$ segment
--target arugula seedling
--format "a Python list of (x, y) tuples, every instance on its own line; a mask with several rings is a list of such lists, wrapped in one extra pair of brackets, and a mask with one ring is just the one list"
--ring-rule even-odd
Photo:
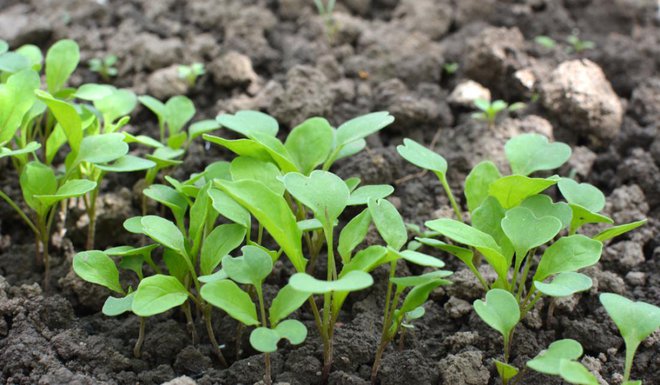
[(572, 384), (581, 385), (598, 385), (599, 383), (593, 374), (577, 360), (583, 353), (583, 349), (580, 343), (571, 339), (563, 339), (551, 343), (547, 349), (541, 352), (533, 359), (527, 362), (526, 366), (538, 372), (561, 377), (565, 381)]
[(479, 120), (487, 122), (489, 126), (494, 126), (499, 115), (504, 112), (511, 112), (520, 110), (526, 107), (526, 103), (518, 102), (509, 105), (508, 103), (502, 100), (496, 100), (492, 102), (485, 99), (476, 99), (474, 102), (475, 107), (481, 112), (476, 112), (471, 115), (473, 119)]
[[(256, 246), (244, 246), (240, 257), (225, 256), (222, 261), (222, 271), (231, 279), (222, 279), (209, 282), (202, 287), (201, 292), (202, 299), (223, 310), (232, 317), (247, 326), (257, 326), (250, 334), (250, 343), (255, 350), (265, 353), (265, 369), (264, 384), (272, 385), (270, 354), (276, 351), (278, 342), (284, 338), (294, 345), (302, 343), (307, 335), (307, 330), (304, 324), (297, 320), (283, 320), (306, 302), (311, 294), (297, 291), (289, 285), (284, 286), (273, 299), (267, 315), (262, 286), (263, 282), (272, 271), (273, 261), (271, 254)], [(249, 293), (240, 288), (235, 282), (253, 287), (257, 297), (257, 304), (254, 303)]]
[(569, 45), (570, 43), (570, 48), (567, 50), (570, 52), (580, 53), (586, 50), (593, 49), (597, 46), (595, 44), (593, 41), (585, 40), (580, 39), (576, 33), (572, 33), (566, 40)]
[(536, 44), (538, 44), (543, 47), (547, 49), (552, 49), (556, 47), (557, 43), (555, 40), (548, 36), (542, 35), (538, 35), (540, 36), (536, 36), (534, 40)]
[[(591, 278), (577, 271), (598, 262), (604, 242), (644, 224), (646, 220), (610, 227), (592, 238), (577, 233), (585, 223), (614, 223), (611, 219), (599, 213), (605, 207), (605, 196), (594, 186), (555, 176), (546, 178), (530, 177), (535, 172), (556, 169), (568, 160), (571, 154), (570, 147), (562, 143), (551, 143), (543, 136), (536, 134), (524, 134), (509, 140), (504, 148), (513, 175), (503, 176), (493, 162), (484, 161), (475, 166), (466, 179), (464, 193), (470, 220), (463, 222), (460, 208), (451, 196), (451, 188), (445, 187), (459, 220), (444, 218), (428, 221), (425, 226), (457, 244), (451, 244), (429, 237), (418, 237), (417, 242), (439, 249), (460, 258), (475, 275), (488, 293), (486, 302), (475, 302), (475, 308), (484, 321), (503, 334), (505, 357), (500, 364), (503, 383), (507, 383), (518, 371), (508, 363), (512, 333), (516, 323), (526, 315), (542, 297), (563, 297), (587, 290), (592, 286)], [(399, 154), (412, 163), (435, 172), (442, 181), (447, 169), (446, 161), (440, 156), (407, 139), (399, 149)], [(518, 320), (510, 327), (493, 326), (494, 313), (488, 311), (492, 302), (496, 308), (508, 309), (505, 314), (513, 314), (513, 307), (517, 308)], [(477, 269), (482, 257), (498, 275), (493, 284), (486, 281)], [(566, 202), (555, 202), (543, 191), (556, 185)], [(537, 255), (537, 250), (543, 250), (541, 256)]]
[(623, 385), (641, 385), (641, 381), (630, 381), (630, 375), (635, 354), (640, 343), (660, 327), (660, 308), (654, 305), (639, 301), (635, 302), (616, 294), (610, 293), (602, 293), (599, 298), (603, 306), (618, 328), (624, 340), (626, 348), (625, 364)]
[(98, 73), (105, 82), (109, 81), (111, 77), (117, 76), (118, 72), (117, 68), (115, 67), (119, 58), (115, 55), (110, 54), (102, 58), (94, 58), (89, 61), (89, 69), (93, 72)]
[(203, 63), (196, 62), (190, 65), (179, 65), (177, 69), (179, 78), (185, 79), (189, 87), (194, 87), (199, 77), (205, 74), (205, 68)]
[(323, 0), (314, 0), (315, 5), (317, 9), (318, 14), (323, 18), (325, 28), (326, 36), (329, 42), (333, 41), (338, 29), (336, 22), (333, 16), (333, 13), (335, 5), (336, 0), (327, 0), (327, 2)]
[(447, 63), (443, 64), (443, 69), (448, 75), (452, 75), (456, 73), (457, 72), (459, 68), (459, 64), (456, 62), (449, 62), (451, 63)]

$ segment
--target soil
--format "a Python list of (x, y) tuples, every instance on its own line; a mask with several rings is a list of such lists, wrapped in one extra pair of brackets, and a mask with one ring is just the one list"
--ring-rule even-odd
[[(85, 1), (0, 0), (0, 37), (15, 47), (28, 42), (46, 48), (60, 38), (72, 38), (80, 44), (82, 62), (112, 53), (119, 57), (119, 74), (111, 83), (164, 98), (185, 91), (197, 105), (199, 119), (242, 109), (258, 109), (277, 117), (285, 131), (308, 117), (322, 115), (335, 125), (360, 114), (387, 109), (397, 118), (395, 124), (368, 139), (369, 149), (335, 167), (339, 176), (360, 176), (364, 183), (390, 183), (397, 188), (392, 200), (409, 222), (420, 224), (450, 211), (439, 183), (403, 161), (394, 150), (405, 136), (434, 146), (450, 163), (449, 181), (457, 192), (469, 168), (485, 157), (503, 165), (502, 144), (520, 132), (538, 131), (570, 143), (575, 154), (562, 173), (572, 173), (604, 190), (608, 196), (607, 213), (620, 223), (648, 217), (650, 224), (607, 245), (601, 262), (585, 271), (595, 280), (591, 291), (553, 304), (545, 301), (516, 329), (512, 362), (519, 367), (557, 338), (575, 338), (586, 348), (583, 363), (600, 376), (601, 384), (621, 384), (624, 344), (596, 297), (599, 292), (613, 292), (660, 306), (660, 12), (655, 1), (611, 0), (339, 0), (335, 14), (337, 30), (330, 42), (310, 0), (111, 0)], [(213, 324), (231, 365), (225, 370), (213, 359), (207, 339), (193, 346), (182, 314), (174, 311), (148, 319), (142, 357), (132, 357), (139, 324), (135, 316), (106, 317), (99, 312), (107, 291), (79, 280), (70, 270), (72, 255), (83, 248), (86, 223), (81, 210), (72, 209), (66, 229), (52, 240), (52, 294), (45, 296), (40, 287), (41, 269), (35, 265), (33, 239), (9, 207), (0, 204), (0, 383), (17, 384), (252, 384), (260, 382), (264, 359), (249, 348), (245, 334), (238, 354), (234, 339), (237, 323), (218, 312)], [(456, 271), (452, 286), (435, 290), (413, 332), (386, 351), (378, 379), (380, 385), (411, 384), (492, 385), (500, 383), (492, 361), (502, 357), (502, 339), (473, 313), (470, 303), (483, 295), (474, 277), (457, 261), (444, 256), (449, 268)], [(367, 385), (379, 335), (386, 271), (375, 271), (376, 286), (349, 298), (336, 333), (336, 351), (330, 384)], [(138, 176), (109, 177), (100, 203), (97, 248), (133, 242), (120, 226), (124, 218), (138, 213), (139, 203), (132, 192)], [(273, 377), (277, 383), (318, 384), (321, 368), (321, 345), (310, 315), (301, 310), (295, 315), (309, 325), (310, 337), (299, 347), (286, 346), (273, 355)], [(505, 118), (492, 127), (470, 119), (470, 108), (448, 97), (456, 86), (468, 79), (481, 83), (497, 98), (531, 103), (528, 108)], [(660, 385), (660, 335), (657, 331), (638, 351), (631, 378)], [(182, 177), (228, 154), (200, 142), (193, 146), (177, 175)], [(207, 71), (191, 89), (172, 78), (172, 66), (197, 61), (205, 62)], [(128, 130), (153, 133), (157, 125), (151, 113), (138, 106)], [(14, 196), (20, 195), (15, 176), (6, 165), (0, 165), (2, 189)], [(566, 38), (575, 31), (596, 48), (577, 53), (567, 50)], [(520, 385), (563, 384), (560, 380), (528, 371)], [(72, 83), (102, 81), (82, 64)], [(533, 42), (537, 35), (549, 35), (560, 43), (555, 49), (543, 48)], [(282, 266), (268, 284), (277, 286), (288, 277), (288, 266)], [(455, 74), (442, 69), (446, 63), (459, 63)]]

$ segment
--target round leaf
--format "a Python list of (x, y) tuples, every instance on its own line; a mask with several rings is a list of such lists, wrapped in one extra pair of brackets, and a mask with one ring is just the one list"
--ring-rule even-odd
[(182, 255), (186, 255), (185, 244), (183, 235), (177, 226), (169, 220), (157, 216), (149, 215), (147, 216), (143, 216), (140, 221), (145, 234), (164, 246), (176, 251)]
[(188, 297), (188, 292), (178, 279), (174, 277), (158, 274), (141, 280), (133, 300), (132, 309), (135, 314), (142, 317), (147, 317), (164, 312), (175, 307), (182, 305)]
[(373, 278), (369, 274), (362, 271), (352, 271), (344, 276), (334, 281), (327, 281), (319, 280), (308, 274), (304, 273), (295, 273), (290, 279), (289, 284), (296, 290), (303, 292), (314, 294), (322, 294), (332, 292), (344, 291), (348, 292), (361, 290), (373, 285)]
[(201, 295), (204, 300), (223, 310), (233, 318), (248, 326), (260, 324), (257, 315), (256, 309), (249, 294), (242, 290), (237, 284), (230, 280), (221, 280), (208, 283), (203, 286), (201, 290)]
[(593, 284), (591, 278), (583, 274), (575, 272), (566, 272), (558, 274), (550, 283), (544, 283), (539, 281), (535, 281), (534, 284), (538, 291), (546, 295), (553, 297), (563, 297), (570, 296), (578, 292), (585, 291), (591, 288)]
[(232, 279), (240, 283), (245, 284), (260, 285), (267, 276), (271, 273), (273, 262), (271, 256), (259, 247), (253, 246), (245, 246), (241, 248), (243, 255), (239, 257), (233, 258), (227, 254), (222, 260), (222, 267), (226, 274)]
[(505, 152), (511, 166), (513, 174), (528, 175), (536, 171), (556, 169), (566, 162), (571, 156), (571, 150), (570, 146), (559, 142), (549, 143), (545, 136), (534, 133), (527, 133), (515, 137), (509, 140), (505, 146)]
[(88, 282), (98, 284), (116, 292), (120, 293), (124, 292), (119, 282), (119, 274), (116, 266), (113, 260), (104, 253), (96, 250), (92, 250), (78, 253), (73, 257), (73, 269), (76, 274), (84, 280)]
[(275, 136), (279, 130), (279, 126), (276, 120), (270, 116), (264, 113), (257, 111), (245, 110), (237, 112), (235, 115), (227, 114), (223, 114), (216, 117), (216, 121), (221, 125), (231, 130), (242, 134), (249, 137), (253, 133), (258, 132), (265, 133), (271, 136)]
[(595, 264), (600, 258), (602, 250), (602, 243), (588, 238), (582, 235), (571, 235), (573, 236), (563, 237), (546, 249), (540, 261), (534, 276), (534, 281), (542, 281), (549, 276), (557, 273), (573, 271)]
[(447, 162), (442, 156), (422, 145), (410, 139), (406, 138), (403, 142), (405, 144), (397, 146), (398, 153), (405, 159), (418, 167), (442, 174), (446, 174), (447, 168)]

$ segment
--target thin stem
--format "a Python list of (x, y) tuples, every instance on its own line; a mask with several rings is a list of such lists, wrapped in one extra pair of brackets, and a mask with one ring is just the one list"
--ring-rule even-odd
[[(324, 293), (323, 327), (325, 330), (327, 340), (324, 344), (324, 364), (322, 374), (322, 382), (323, 384), (327, 383), (332, 365), (333, 349), (333, 320), (336, 318), (332, 316), (332, 292)], [(337, 280), (337, 276), (334, 256), (333, 229), (331, 224), (323, 228), (326, 240), (327, 252), (327, 281)]]
[(134, 357), (139, 358), (141, 357), (141, 349), (144, 342), (145, 336), (145, 328), (146, 322), (144, 317), (139, 317), (139, 329), (138, 338), (134, 347), (133, 351)]
[(628, 381), (629, 381), (630, 376), (634, 357), (639, 344), (635, 344), (635, 346), (626, 346), (626, 356), (625, 360), (624, 379), (624, 383)]
[(528, 277), (529, 273), (532, 263), (532, 259), (533, 253), (531, 253), (526, 260), (522, 275), (520, 276), (520, 280), (517, 295), (517, 299), (519, 303), (521, 298), (523, 292), (525, 288), (525, 283)]
[(39, 231), (33, 222), (29, 218), (12, 199), (1, 190), (0, 191), (0, 197), (6, 201), (19, 215), (35, 234), (39, 235)]
[(259, 222), (258, 227), (257, 244), (261, 245), (262, 243), (263, 234), (264, 228), (262, 224), (260, 223)]
[(435, 172), (438, 177), (450, 201), (450, 203), (458, 220), (464, 223), (462, 212), (456, 201), (449, 185), (446, 178), (445, 174)]
[(212, 349), (214, 353), (223, 367), (227, 367), (227, 363), (221, 351), (217, 340), (214, 333), (212, 325), (212, 314), (210, 305), (204, 306), (203, 315), (208, 336), (212, 346)]
[(187, 322), (187, 327), (190, 334), (191, 334), (193, 345), (197, 345), (199, 340), (198, 337), (196, 329), (193, 321), (191, 309), (190, 304), (191, 303), (187, 301), (182, 305), (183, 309)]
[(96, 203), (98, 192), (98, 187), (90, 192), (89, 202), (89, 206), (87, 208), (87, 213), (89, 220), (88, 230), (86, 242), (86, 247), (88, 251), (94, 249), (95, 238), (96, 226)]
[[(267, 328), (268, 326), (265, 308), (262, 289), (261, 284), (258, 284), (253, 287), (255, 287), (259, 303), (261, 318), (261, 326)], [(264, 381), (265, 385), (272, 385), (271, 374), (271, 362), (269, 353), (265, 353), (265, 372)]]

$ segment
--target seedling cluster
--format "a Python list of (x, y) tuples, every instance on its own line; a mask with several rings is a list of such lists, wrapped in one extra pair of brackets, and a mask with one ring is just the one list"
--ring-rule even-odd
[(472, 114), (472, 118), (478, 120), (487, 122), (490, 127), (494, 126), (500, 116), (506, 112), (513, 112), (525, 108), (526, 104), (521, 102), (517, 102), (509, 105), (506, 101), (500, 100), (491, 101), (484, 99), (477, 99), (473, 102), (475, 106), (479, 111)]
[[(231, 341), (217, 341), (212, 320), (215, 307), (239, 322), (235, 353), (239, 358), (241, 333), (249, 327), (251, 348), (264, 354), (264, 383), (272, 384), (270, 356), (284, 339), (294, 345), (304, 343), (310, 326), (315, 327), (323, 348), (322, 384), (328, 382), (333, 360), (335, 330), (348, 295), (374, 285), (373, 270), (381, 266), (389, 271), (384, 301), (382, 327), (371, 373), (372, 383), (377, 383), (379, 366), (388, 346), (426, 313), (423, 306), (435, 288), (452, 283), (442, 260), (419, 250), (439, 250), (461, 259), (484, 288), (486, 299), (473, 302), (476, 315), (503, 336), (503, 357), (494, 362), (504, 385), (518, 383), (526, 371), (511, 364), (513, 336), (518, 323), (542, 300), (571, 296), (592, 288), (592, 279), (578, 271), (599, 262), (604, 242), (643, 225), (646, 220), (617, 225), (602, 212), (606, 197), (596, 186), (555, 175), (542, 176), (564, 164), (571, 155), (570, 147), (534, 133), (511, 138), (504, 148), (511, 173), (506, 175), (491, 161), (480, 162), (467, 176), (464, 186), (465, 209), (453, 194), (447, 178), (448, 163), (442, 156), (408, 138), (396, 149), (405, 160), (437, 175), (456, 217), (427, 220), (425, 229), (408, 225), (388, 198), (395, 190), (389, 185), (362, 185), (358, 177), (343, 179), (330, 171), (335, 162), (366, 149), (366, 138), (394, 122), (394, 117), (383, 111), (352, 118), (335, 128), (325, 119), (314, 116), (281, 135), (278, 121), (259, 111), (243, 111), (189, 124), (197, 111), (186, 96), (175, 96), (164, 102), (109, 85), (85, 84), (73, 89), (66, 86), (79, 61), (78, 45), (65, 39), (50, 47), (44, 60), (38, 48), (26, 45), (12, 52), (0, 41), (0, 157), (8, 157), (19, 176), (23, 202), (0, 190), (0, 196), (17, 212), (36, 236), (38, 257), (44, 264), (48, 284), (48, 249), (53, 222), (65, 218), (70, 200), (81, 200), (89, 219), (87, 250), (74, 255), (73, 269), (80, 278), (111, 290), (101, 311), (110, 317), (133, 312), (141, 321), (134, 354), (140, 356), (148, 317), (178, 309), (184, 314), (193, 343), (198, 343), (196, 324), (201, 321), (219, 364), (229, 363), (221, 348)], [(141, 243), (94, 250), (96, 203), (105, 174), (112, 172), (144, 172), (142, 215), (124, 220), (125, 231), (141, 236)], [(605, 292), (599, 299), (624, 338), (626, 347), (624, 385), (642, 384), (629, 379), (634, 356), (640, 342), (660, 327), (660, 308)], [(584, 351), (576, 340), (558, 340), (525, 365), (527, 369), (561, 377), (571, 384), (597, 384), (595, 377), (578, 360)], [(230, 160), (216, 161), (184, 180), (176, 179), (168, 172), (181, 163), (191, 142), (199, 137), (234, 154)], [(126, 132), (129, 116), (139, 102), (158, 117), (158, 138)], [(479, 100), (474, 103), (481, 111), (476, 117), (493, 125), (499, 113), (524, 107), (519, 103)], [(282, 287), (272, 287), (275, 265), (287, 265), (294, 271)], [(421, 266), (423, 275), (400, 276), (400, 262)], [(585, 234), (584, 224), (611, 225), (593, 237)], [(129, 154), (130, 143), (152, 151), (142, 158)], [(370, 228), (374, 228), (382, 241), (364, 243)], [(307, 325), (297, 318), (299, 310), (309, 312), (314, 320)], [(494, 281), (484, 278), (482, 263), (497, 275)], [(330, 15), (334, 2), (327, 2), (322, 10)], [(157, 216), (149, 202), (163, 207)], [(122, 283), (119, 270), (132, 280)], [(218, 130), (232, 135), (211, 135)]]

